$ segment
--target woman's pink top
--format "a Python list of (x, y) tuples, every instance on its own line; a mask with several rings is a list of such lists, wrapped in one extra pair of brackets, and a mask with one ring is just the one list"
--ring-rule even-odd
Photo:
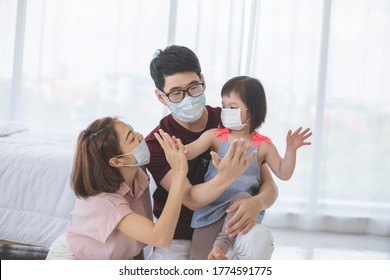
[(121, 184), (119, 190), (114, 193), (103, 193), (83, 199), (78, 199), (72, 212), (72, 220), (70, 224), (66, 235), (70, 247), (77, 259), (130, 259), (139, 254), (146, 244), (133, 239), (116, 229), (117, 225), (125, 216), (133, 212), (146, 217), (152, 221), (152, 212), (149, 189), (149, 176), (140, 168), (136, 175), (134, 182), (134, 194), (126, 183)]

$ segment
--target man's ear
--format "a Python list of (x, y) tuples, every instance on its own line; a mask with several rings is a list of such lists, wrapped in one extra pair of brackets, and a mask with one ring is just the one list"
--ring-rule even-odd
[(206, 84), (205, 79), (203, 74), (201, 74), (201, 80), (204, 85), (203, 86), (204, 90), (206, 90)]
[(167, 106), (167, 102), (162, 95), (162, 94), (157, 88), (155, 91), (155, 94), (158, 100), (163, 104)]
[(109, 161), (109, 165), (112, 167), (116, 168), (124, 166), (123, 165), (123, 164), (120, 159), (116, 157), (112, 157)]

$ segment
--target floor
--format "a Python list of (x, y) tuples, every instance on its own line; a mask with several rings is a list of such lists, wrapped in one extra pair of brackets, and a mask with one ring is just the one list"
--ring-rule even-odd
[(390, 260), (390, 237), (386, 237), (369, 235), (355, 235), (320, 232), (309, 232), (305, 231), (280, 229), (270, 229), (273, 235), (275, 248), (272, 259), (275, 260), (309, 260), (313, 259), (330, 260)]
[(45, 248), (33, 246), (24, 245), (20, 244), (6, 244), (2, 243), (1, 245), (0, 243), (0, 260), (44, 260), (46, 257), (47, 253), (47, 249)]
[[(312, 232), (272, 228), (269, 230), (273, 233), (275, 249), (271, 260), (309, 260), (313, 259), (332, 260), (390, 260), (390, 237), (386, 237), (365, 235), (353, 235), (319, 232)], [(0, 259), (4, 260), (8, 259), (12, 260), (22, 259), (26, 260), (33, 259), (45, 259), (47, 250), (43, 248), (20, 245), (0, 244)]]

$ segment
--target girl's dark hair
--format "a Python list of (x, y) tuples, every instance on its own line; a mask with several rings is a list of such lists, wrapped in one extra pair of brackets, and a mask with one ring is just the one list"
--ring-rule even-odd
[(150, 74), (155, 84), (156, 88), (162, 91), (165, 85), (165, 77), (178, 73), (187, 72), (195, 72), (201, 79), (201, 67), (198, 58), (194, 52), (187, 47), (175, 45), (172, 45), (167, 47), (163, 50), (160, 49), (156, 51), (154, 58), (150, 61)]
[(227, 81), (222, 88), (221, 93), (221, 97), (226, 96), (230, 96), (231, 93), (236, 93), (247, 107), (250, 114), (250, 133), (254, 132), (265, 120), (267, 109), (266, 98), (264, 89), (260, 81), (254, 78), (247, 76), (237, 76)]
[(117, 168), (109, 166), (109, 159), (117, 155), (121, 154), (117, 132), (114, 127), (114, 122), (118, 118), (108, 117), (96, 120), (81, 132), (78, 138), (71, 178), (72, 187), (77, 197), (84, 198), (104, 192), (112, 193), (119, 189), (120, 184), (124, 181)]

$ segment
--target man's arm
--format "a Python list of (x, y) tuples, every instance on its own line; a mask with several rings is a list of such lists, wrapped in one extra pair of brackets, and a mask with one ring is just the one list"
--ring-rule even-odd
[(232, 218), (227, 224), (227, 231), (229, 235), (235, 236), (239, 233), (247, 233), (255, 224), (260, 212), (267, 209), (273, 205), (276, 200), (278, 196), (278, 188), (272, 177), (272, 176), (268, 167), (266, 164), (261, 164), (261, 180), (262, 184), (258, 195), (254, 196), (250, 198), (241, 200), (234, 203), (227, 209), (227, 213), (230, 213), (236, 211), (235, 215)]
[[(183, 204), (189, 209), (194, 210), (210, 203), (219, 197), (225, 189), (229, 186), (246, 170), (256, 154), (255, 152), (246, 158), (249, 148), (245, 143), (244, 139), (239, 141), (233, 141), (225, 157), (222, 160), (216, 153), (211, 152), (213, 163), (218, 168), (218, 174), (211, 180), (197, 185), (193, 187), (187, 179), (188, 182), (184, 193)], [(160, 182), (160, 185), (169, 192), (172, 177), (172, 171), (169, 171)]]

